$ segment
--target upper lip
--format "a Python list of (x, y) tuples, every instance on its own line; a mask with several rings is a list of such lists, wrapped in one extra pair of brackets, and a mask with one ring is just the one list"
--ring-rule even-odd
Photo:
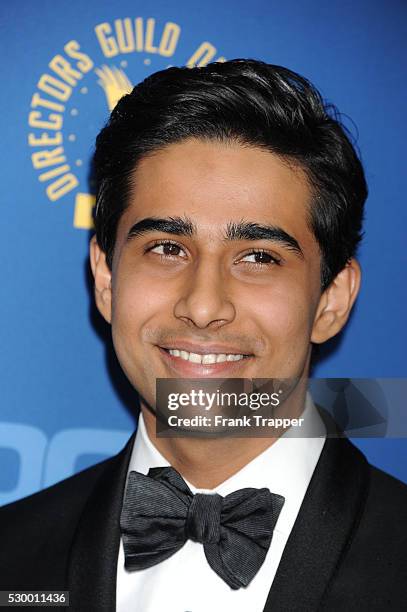
[(169, 343), (160, 344), (159, 347), (168, 350), (172, 349), (183, 350), (187, 352), (204, 355), (209, 354), (235, 354), (251, 356), (253, 354), (229, 345), (217, 344), (197, 344), (182, 340), (178, 341), (173, 341)]

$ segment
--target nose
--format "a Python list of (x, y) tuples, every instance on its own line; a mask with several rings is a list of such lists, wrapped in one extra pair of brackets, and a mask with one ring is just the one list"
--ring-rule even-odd
[(220, 327), (233, 321), (236, 315), (235, 307), (227, 295), (227, 284), (218, 261), (206, 261), (201, 262), (190, 274), (184, 282), (180, 297), (175, 305), (174, 312), (175, 317), (182, 320), (189, 325), (202, 329), (209, 327)]

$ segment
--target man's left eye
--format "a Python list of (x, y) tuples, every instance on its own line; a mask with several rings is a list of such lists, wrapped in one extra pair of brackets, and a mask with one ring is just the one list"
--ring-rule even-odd
[(276, 257), (274, 257), (270, 254), (266, 252), (261, 251), (258, 251), (247, 254), (240, 260), (250, 263), (260, 264), (264, 264), (279, 263)]

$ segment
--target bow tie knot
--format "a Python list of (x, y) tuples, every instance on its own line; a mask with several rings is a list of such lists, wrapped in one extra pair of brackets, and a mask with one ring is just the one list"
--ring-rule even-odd
[(186, 521), (186, 530), (187, 538), (205, 544), (217, 543), (220, 538), (220, 521), (223, 498), (217, 494), (206, 494), (196, 493), (193, 498), (190, 505)]

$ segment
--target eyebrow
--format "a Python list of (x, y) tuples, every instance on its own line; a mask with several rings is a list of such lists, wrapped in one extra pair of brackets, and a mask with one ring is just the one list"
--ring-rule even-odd
[[(239, 223), (231, 222), (227, 224), (224, 240), (229, 241), (248, 240), (252, 241), (263, 240), (280, 243), (284, 247), (292, 252), (301, 258), (305, 258), (303, 252), (297, 240), (281, 228), (277, 226), (260, 224), (253, 222), (240, 221)], [(161, 232), (181, 236), (191, 237), (197, 234), (197, 229), (195, 224), (191, 220), (186, 217), (170, 217), (164, 218), (148, 217), (134, 224), (130, 229), (127, 235), (127, 240), (152, 232)]]
[(277, 242), (298, 256), (304, 258), (303, 252), (297, 240), (280, 227), (272, 225), (267, 225), (249, 222), (244, 222), (242, 221), (237, 223), (232, 222), (227, 225), (226, 236), (226, 240), (268, 240), (273, 242)]

